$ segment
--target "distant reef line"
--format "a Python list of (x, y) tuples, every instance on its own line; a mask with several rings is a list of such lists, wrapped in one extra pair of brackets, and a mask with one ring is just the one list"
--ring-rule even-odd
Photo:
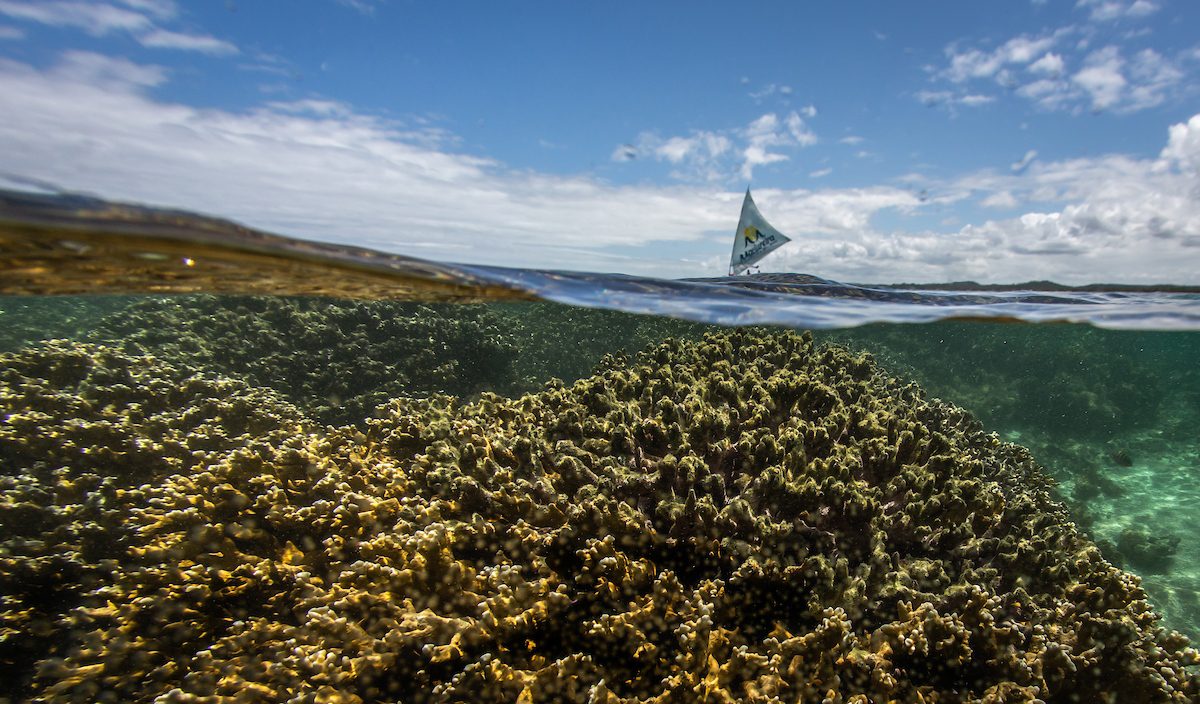
[(1062, 291), (1085, 292), (1154, 292), (1177, 293), (1200, 293), (1200, 285), (1187, 285), (1163, 283), (1151, 284), (1096, 283), (1077, 286), (1072, 286), (1045, 280), (1030, 281), (1010, 284), (963, 281), (932, 283), (903, 282), (899, 283), (874, 283), (840, 282), (808, 274), (789, 272), (763, 273), (733, 277), (703, 277), (682, 279), (686, 281), (708, 283), (729, 283), (734, 282), (808, 285), (815, 284), (834, 284), (867, 288), (970, 291)]

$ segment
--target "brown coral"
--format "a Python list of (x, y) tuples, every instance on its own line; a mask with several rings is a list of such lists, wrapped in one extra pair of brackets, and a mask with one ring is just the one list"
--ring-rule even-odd
[(971, 417), (884, 377), (868, 358), (814, 345), (807, 335), (738, 331), (660, 345), (632, 360), (611, 357), (596, 376), (515, 399), (487, 395), (466, 406), (452, 399), (398, 400), (362, 434), (352, 429), (316, 434), (277, 415), (290, 431), (212, 449), (192, 466), (139, 487), (124, 516), (135, 541), (65, 619), (72, 635), (69, 652), (40, 662), (33, 693), (47, 701), (406, 701), (1016, 702), (1053, 701), (1188, 702), (1200, 696), (1197, 677), (1185, 668), (1200, 661), (1182, 637), (1162, 631), (1135, 578), (1108, 565), (1049, 497), (1040, 471), (1025, 451), (982, 433)]

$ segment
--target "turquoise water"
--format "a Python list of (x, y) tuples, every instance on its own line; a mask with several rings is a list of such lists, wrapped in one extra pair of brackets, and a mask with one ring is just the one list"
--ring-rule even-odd
[(803, 276), (672, 282), (599, 275), (458, 267), (279, 239), (184, 215), (6, 194), (0, 269), (0, 577), (0, 696), (10, 701), (1195, 701), (1200, 692), (1193, 641), (1200, 636), (1200, 543), (1194, 530), (1200, 488), (1200, 301), (1190, 290), (944, 290), (854, 286)]

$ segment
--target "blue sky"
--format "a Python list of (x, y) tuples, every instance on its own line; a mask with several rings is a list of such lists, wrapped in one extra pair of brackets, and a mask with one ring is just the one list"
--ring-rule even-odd
[(765, 216), (795, 241), (763, 262), (764, 270), (796, 270), (856, 281), (934, 280), (1200, 282), (1200, 3), (1165, 0), (1018, 1), (1002, 3), (445, 2), (343, 0), (188, 2), (168, 0), (0, 0), (0, 173), (111, 197), (200, 210), (288, 234), (452, 261), (679, 276), (723, 273), (743, 189), (750, 185)]

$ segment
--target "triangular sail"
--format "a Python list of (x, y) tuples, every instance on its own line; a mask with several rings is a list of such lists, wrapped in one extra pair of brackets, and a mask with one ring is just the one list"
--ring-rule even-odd
[(739, 275), (767, 255), (791, 240), (767, 223), (757, 208), (748, 189), (743, 204), (734, 242), (730, 263), (730, 275)]

